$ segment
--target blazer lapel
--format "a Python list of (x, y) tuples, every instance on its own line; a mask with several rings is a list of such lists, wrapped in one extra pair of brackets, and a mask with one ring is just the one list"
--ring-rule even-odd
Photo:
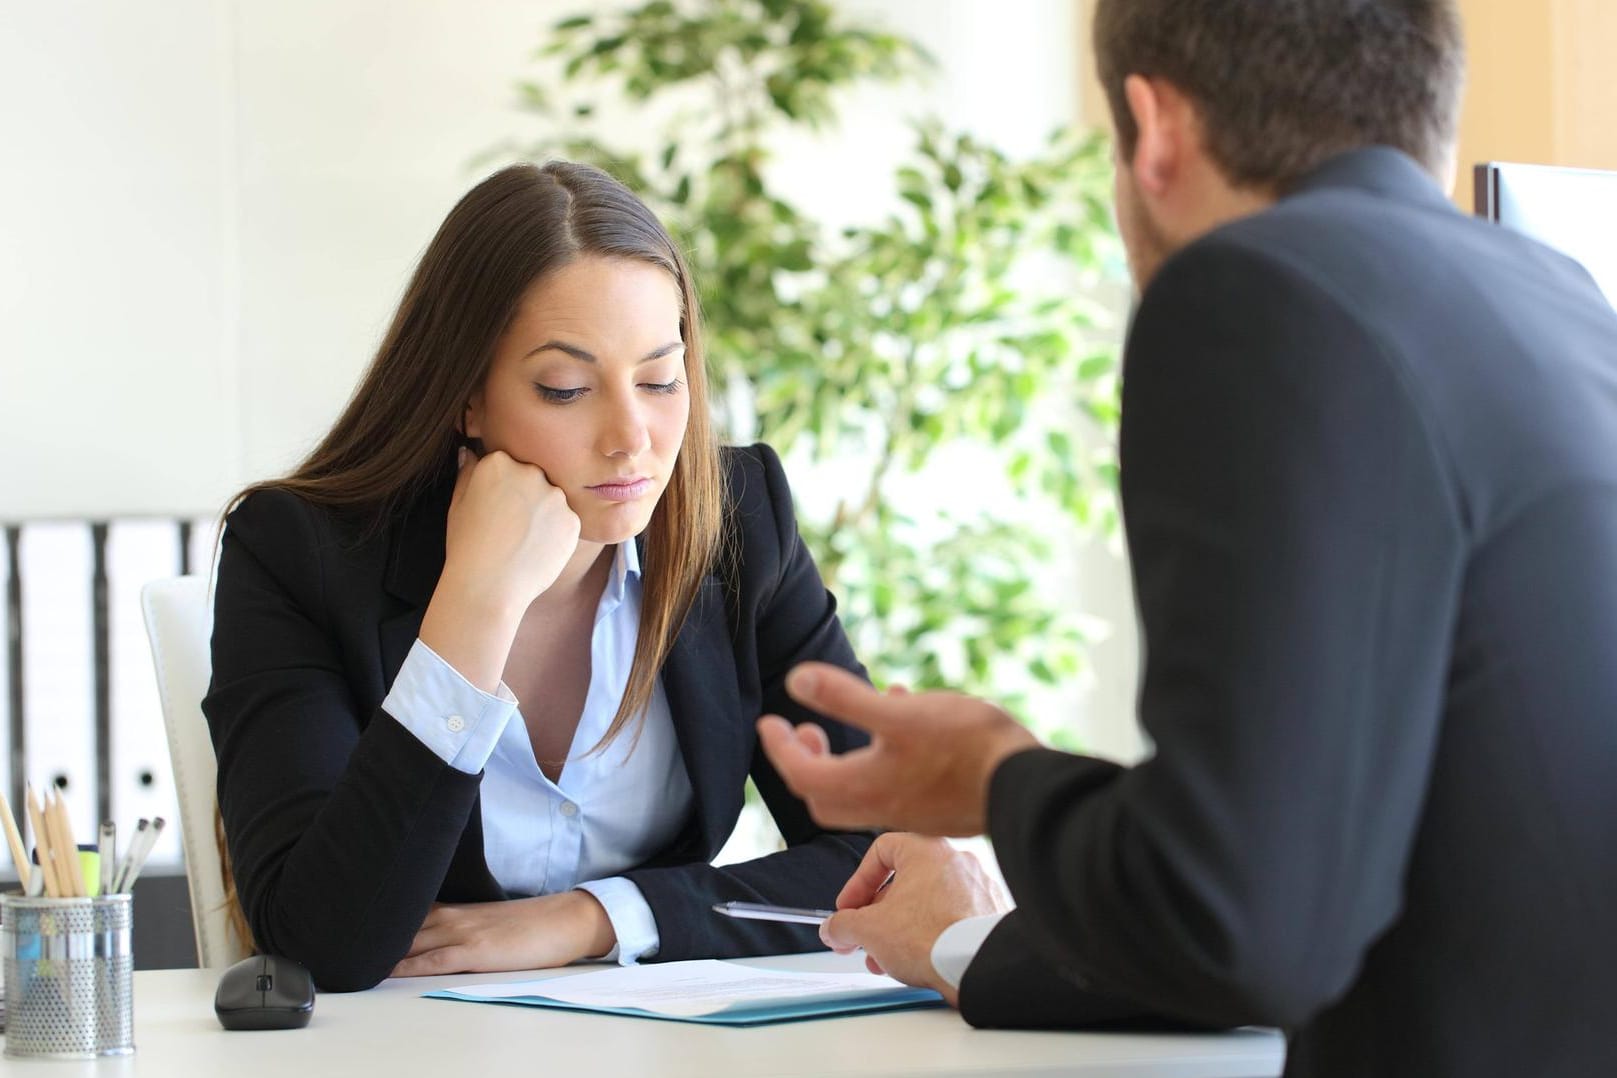
[(711, 576), (701, 586), (686, 621), (669, 654), (662, 671), (663, 686), (694, 795), (697, 819), (664, 855), (669, 861), (688, 860), (692, 851), (704, 861), (716, 853), (726, 839), (740, 810), (744, 780), (748, 771), (752, 740), (738, 697), (735, 658), (724, 606), (724, 588)]
[(384, 588), (395, 601), (394, 612), (380, 621), (379, 630), (384, 686), (390, 686), (419, 633), (421, 622), (444, 565), (447, 511), (452, 485), (439, 482), (408, 506), (395, 528), (394, 538), (384, 579)]

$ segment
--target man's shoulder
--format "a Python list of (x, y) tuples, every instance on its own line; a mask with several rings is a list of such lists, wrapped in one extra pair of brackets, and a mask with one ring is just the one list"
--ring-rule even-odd
[(1525, 235), (1464, 213), (1445, 202), (1407, 200), (1364, 189), (1335, 187), (1306, 191), (1214, 231), (1180, 252), (1194, 264), (1214, 270), (1232, 258), (1255, 260), (1279, 275), (1303, 277), (1330, 291), (1371, 321), (1395, 321), (1401, 316), (1418, 318), (1425, 324), (1445, 318), (1464, 321), (1481, 308), (1507, 306), (1521, 298), (1525, 282), (1539, 281), (1573, 296), (1588, 291), (1589, 276), (1574, 260)]

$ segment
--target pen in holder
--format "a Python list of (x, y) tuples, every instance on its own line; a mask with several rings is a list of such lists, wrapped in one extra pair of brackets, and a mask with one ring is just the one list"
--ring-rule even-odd
[(133, 1051), (132, 895), (123, 892), (95, 897), (49, 898), (0, 893), (0, 955), (4, 961), (7, 1013), (4, 1055), (14, 1058), (84, 1059), (128, 1054)]

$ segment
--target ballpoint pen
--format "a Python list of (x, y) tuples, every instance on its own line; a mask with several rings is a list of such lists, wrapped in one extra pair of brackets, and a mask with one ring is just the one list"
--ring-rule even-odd
[(131, 870), (132, 860), (137, 848), (142, 842), (151, 825), (147, 818), (142, 817), (138, 821), (136, 827), (127, 844), (124, 855), (113, 877), (113, 892), (121, 892), (125, 890), (125, 882)]
[(165, 825), (165, 818), (157, 817), (152, 819), (149, 826), (136, 841), (132, 841), (128, 861), (128, 867), (116, 884), (118, 892), (130, 892), (152, 849), (155, 845)]
[(113, 893), (113, 883), (117, 868), (115, 852), (116, 848), (116, 829), (113, 821), (107, 820), (101, 826), (99, 836), (99, 853), (100, 893), (105, 896)]
[(731, 901), (712, 905), (713, 911), (732, 918), (819, 925), (832, 917), (836, 911), (825, 909), (797, 908), (755, 903)]

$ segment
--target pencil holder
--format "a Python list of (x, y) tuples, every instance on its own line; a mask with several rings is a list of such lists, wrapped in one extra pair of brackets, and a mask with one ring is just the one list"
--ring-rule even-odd
[(133, 1053), (132, 895), (121, 893), (91, 898), (31, 898), (13, 893), (0, 895), (0, 955), (3, 959), (6, 990), (5, 1056), (15, 1058), (85, 1059)]

